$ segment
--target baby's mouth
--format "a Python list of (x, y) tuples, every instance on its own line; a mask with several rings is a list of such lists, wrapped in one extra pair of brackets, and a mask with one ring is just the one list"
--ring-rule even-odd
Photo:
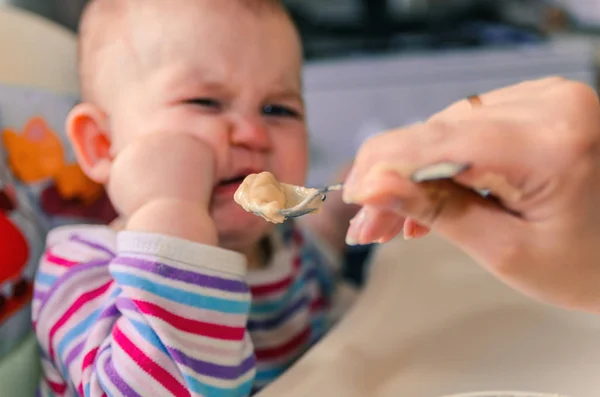
[(237, 185), (241, 184), (248, 174), (244, 174), (246, 175), (242, 175), (229, 179), (223, 180), (217, 185), (220, 186)]
[(262, 170), (248, 167), (249, 168), (241, 168), (236, 172), (231, 174), (225, 178), (221, 179), (218, 185), (224, 186), (229, 185), (242, 183), (247, 176), (251, 174), (256, 174), (262, 172)]
[(216, 186), (214, 193), (218, 195), (230, 195), (232, 196), (247, 176), (254, 173), (258, 173), (260, 171), (249, 170), (245, 170), (237, 175), (233, 177), (221, 180)]

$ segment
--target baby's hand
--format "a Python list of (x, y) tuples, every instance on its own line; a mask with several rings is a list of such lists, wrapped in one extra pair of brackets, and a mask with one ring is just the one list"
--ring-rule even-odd
[(186, 134), (168, 134), (162, 133), (142, 136), (119, 153), (114, 161), (108, 186), (108, 192), (114, 205), (122, 216), (127, 219), (127, 229), (165, 234), (197, 241), (216, 244), (216, 233), (214, 224), (208, 213), (208, 208), (215, 179), (215, 161), (213, 153), (209, 147), (198, 139)]

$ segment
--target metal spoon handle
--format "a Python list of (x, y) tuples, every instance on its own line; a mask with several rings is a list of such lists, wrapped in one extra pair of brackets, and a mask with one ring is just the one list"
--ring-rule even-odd
[(332, 191), (338, 191), (343, 189), (343, 183), (339, 183), (333, 185), (327, 186), (323, 188), (318, 189), (316, 192), (309, 196), (293, 207), (281, 210), (280, 212), (284, 217), (289, 218), (302, 216), (314, 211), (316, 209), (307, 207), (307, 206), (318, 197), (323, 195), (322, 200), (326, 198), (325, 194)]
[(422, 167), (416, 170), (411, 176), (412, 181), (417, 183), (452, 178), (466, 171), (470, 168), (470, 164), (449, 162), (441, 162), (438, 163)]
[(342, 183), (340, 183), (328, 186), (319, 190), (321, 195), (322, 194), (332, 191), (339, 191), (343, 189), (344, 185), (343, 181)]

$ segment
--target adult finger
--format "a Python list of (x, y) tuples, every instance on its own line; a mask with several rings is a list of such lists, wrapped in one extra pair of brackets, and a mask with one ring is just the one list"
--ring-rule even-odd
[(381, 182), (381, 177), (387, 173), (394, 173), (409, 180), (415, 171), (424, 167), (445, 162), (468, 165), (471, 169), (456, 179), (472, 189), (490, 189), (509, 205), (517, 205), (524, 190), (528, 189), (532, 171), (536, 169), (536, 176), (548, 177), (551, 167), (546, 167), (547, 173), (538, 172), (539, 165), (555, 159), (549, 158), (548, 151), (539, 150), (542, 143), (536, 134), (528, 133), (534, 126), (525, 122), (498, 120), (491, 122), (488, 117), (455, 123), (435, 122), (389, 132), (375, 137), (366, 142), (359, 151), (352, 171), (346, 182), (344, 190), (344, 200), (362, 204), (372, 196), (394, 188)]
[(404, 236), (405, 239), (415, 239), (423, 237), (429, 234), (430, 229), (427, 227), (418, 223), (414, 219), (409, 217), (405, 221), (403, 226)]
[[(381, 182), (396, 189), (383, 192), (381, 196), (373, 196), (366, 203), (366, 208), (378, 208), (383, 214), (392, 212), (400, 216), (411, 217), (413, 221), (435, 230), (471, 255), (482, 263), (503, 263), (510, 260), (518, 241), (526, 241), (528, 226), (525, 221), (492, 202), (486, 200), (475, 193), (449, 182), (435, 183), (424, 185), (417, 185), (403, 179), (396, 174), (390, 173), (381, 178)], [(381, 222), (381, 218), (372, 217), (375, 211), (365, 211), (360, 225), (363, 230), (368, 230)], [(402, 185), (411, 187), (406, 189), (398, 189)], [(371, 242), (363, 239), (361, 243)], [(358, 236), (362, 231), (357, 231)]]
[(364, 206), (350, 222), (350, 226), (347, 232), (346, 243), (350, 245), (365, 244), (375, 242), (379, 242), (384, 238), (388, 238), (391, 234), (395, 235), (400, 231), (404, 222), (404, 217), (400, 216), (392, 211), (369, 206)]
[[(475, 121), (461, 123), (464, 131), (451, 124), (428, 124), (412, 127), (412, 131), (396, 131), (375, 138), (359, 152), (350, 178), (346, 181), (345, 194), (347, 200), (364, 205), (369, 205), (395, 212), (400, 215), (413, 217), (417, 222), (436, 230), (476, 257), (488, 257), (492, 255), (506, 255), (495, 237), (484, 229), (490, 224), (494, 225), (495, 233), (510, 238), (516, 238), (520, 233), (518, 228), (524, 229), (521, 220), (512, 213), (518, 211), (528, 190), (544, 182), (529, 178), (531, 170), (539, 168), (539, 160), (532, 155), (539, 144), (526, 134), (519, 134), (521, 124), (497, 123), (490, 127), (487, 123)], [(442, 184), (415, 184), (410, 179), (412, 171), (425, 165), (438, 163), (444, 161), (471, 164), (472, 169), (459, 179), (464, 185), (479, 189), (491, 189), (511, 211), (506, 211), (503, 207), (485, 200), (473, 192), (448, 183)], [(363, 228), (369, 228), (372, 220), (368, 217), (362, 220)], [(505, 129), (511, 127), (513, 134), (507, 137)]]
[[(521, 82), (517, 84), (493, 90), (489, 92), (476, 94), (481, 106), (487, 107), (505, 105), (512, 105), (526, 101), (530, 101), (534, 98), (545, 95), (546, 90), (569, 82), (565, 78), (557, 76), (549, 76), (549, 77)], [(455, 102), (441, 111), (432, 116), (430, 120), (444, 119), (447, 120), (464, 118), (470, 114), (473, 110), (473, 103), (466, 97)], [(526, 105), (523, 109), (530, 113), (532, 109)]]

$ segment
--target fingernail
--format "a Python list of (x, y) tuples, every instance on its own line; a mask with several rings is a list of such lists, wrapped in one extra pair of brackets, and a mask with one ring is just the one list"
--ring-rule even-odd
[(414, 238), (417, 239), (424, 237), (429, 234), (429, 232), (430, 230), (426, 227), (419, 224), (415, 224), (415, 227), (413, 235)]
[(452, 178), (468, 170), (472, 166), (468, 163), (441, 162), (422, 167), (413, 172), (411, 176), (412, 181), (416, 183), (436, 180)]
[(353, 204), (355, 203), (352, 196), (352, 191), (356, 178), (356, 174), (353, 168), (349, 173), (344, 183), (344, 188), (342, 194), (342, 200), (347, 204)]
[(415, 226), (414, 222), (409, 219), (410, 220), (405, 221), (404, 226), (403, 232), (403, 236), (404, 240), (410, 240), (414, 238), (415, 236)]
[(347, 176), (345, 181), (345, 185), (351, 185), (355, 183), (356, 175), (354, 168), (352, 168), (349, 172)]
[(342, 201), (347, 204), (356, 204), (356, 202), (354, 198), (350, 189), (349, 190), (345, 184), (344, 187), (342, 194)]
[(365, 221), (366, 215), (365, 209), (363, 207), (358, 213), (350, 222), (350, 226), (347, 233), (346, 238), (346, 243), (349, 245), (357, 245), (359, 244), (363, 226)]
[(349, 236), (347, 236), (345, 240), (345, 243), (349, 246), (354, 246), (358, 245), (358, 242), (351, 237)]
[(342, 201), (347, 204), (355, 204), (355, 202), (350, 194), (350, 192), (349, 194), (345, 188), (342, 194)]

